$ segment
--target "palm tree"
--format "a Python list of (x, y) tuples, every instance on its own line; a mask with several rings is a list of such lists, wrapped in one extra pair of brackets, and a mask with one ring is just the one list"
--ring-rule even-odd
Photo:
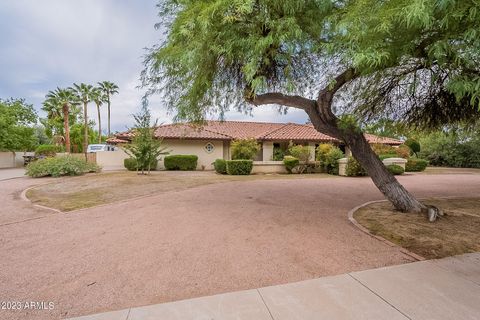
[(66, 89), (58, 88), (54, 91), (49, 91), (46, 96), (46, 99), (43, 104), (44, 105), (43, 109), (48, 112), (48, 117), (51, 118), (58, 116), (60, 116), (60, 110), (63, 115), (64, 137), (66, 153), (70, 153), (71, 149), (69, 120), (70, 108), (75, 105), (79, 104), (79, 98), (71, 88)]
[(74, 84), (73, 90), (75, 90), (80, 99), (80, 100), (83, 104), (84, 118), (84, 136), (83, 147), (85, 155), (86, 158), (87, 156), (88, 138), (88, 110), (87, 112), (88, 103), (92, 101), (93, 90), (93, 86), (89, 84), (81, 83), (80, 85), (76, 84)]
[(98, 143), (102, 143), (102, 134), (101, 121), (101, 117), (100, 108), (103, 103), (107, 102), (106, 96), (102, 89), (99, 87), (95, 87), (92, 92), (91, 96), (92, 100), (96, 104), (98, 116), (98, 133), (99, 131), (98, 139)]
[(110, 98), (113, 94), (117, 94), (119, 89), (117, 85), (115, 83), (107, 81), (103, 81), (98, 83), (99, 86), (104, 93), (105, 95), (108, 108), (108, 131), (107, 133), (110, 138), (111, 133), (110, 126)]

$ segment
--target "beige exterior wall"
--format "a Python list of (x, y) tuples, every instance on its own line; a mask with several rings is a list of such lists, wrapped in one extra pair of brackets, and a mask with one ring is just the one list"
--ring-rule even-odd
[(15, 153), (13, 152), (0, 152), (0, 168), (14, 168), (15, 166)]
[(115, 151), (102, 151), (96, 153), (96, 163), (106, 170), (124, 169), (124, 159), (129, 158), (128, 154), (120, 148)]
[[(216, 159), (220, 159), (224, 158), (224, 146), (223, 141), (219, 140), (192, 140), (170, 139), (164, 139), (163, 142), (164, 146), (166, 146), (168, 151), (170, 155), (197, 155), (198, 157), (197, 170), (202, 170), (202, 165), (205, 170), (213, 170), (213, 166), (212, 164)], [(209, 154), (205, 149), (205, 144), (210, 143), (214, 145), (214, 150)], [(163, 160), (159, 160), (159, 169), (164, 169)]]
[(262, 151), (263, 149), (263, 155), (262, 160), (265, 161), (271, 161), (273, 158), (273, 141), (264, 141)]
[(287, 173), (285, 166), (282, 161), (254, 161), (252, 172), (252, 174), (260, 174), (279, 173)]

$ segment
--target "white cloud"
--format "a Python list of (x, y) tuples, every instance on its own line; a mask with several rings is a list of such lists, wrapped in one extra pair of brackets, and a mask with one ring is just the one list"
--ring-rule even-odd
[[(149, 47), (159, 41), (162, 32), (154, 30), (154, 24), (158, 22), (156, 0), (125, 0), (121, 1), (107, 0), (2, 0), (0, 7), (0, 38), (2, 38), (2, 50), (0, 50), (0, 97), (24, 97), (39, 109), (46, 93), (58, 86), (63, 87), (82, 82), (94, 84), (99, 81), (108, 80), (119, 84), (120, 93), (112, 98), (112, 130), (123, 130), (134, 123), (131, 114), (139, 110), (143, 91), (137, 88), (145, 47)], [(226, 114), (227, 120), (267, 121), (284, 122), (290, 121), (304, 123), (307, 118), (303, 111), (291, 109), (287, 115), (280, 115), (274, 107), (262, 106), (252, 111), (253, 117), (232, 110)], [(158, 97), (152, 97), (150, 103), (153, 115), (161, 122), (170, 123), (173, 116), (166, 111)], [(88, 112), (92, 119), (96, 119), (96, 108), (92, 103)], [(107, 107), (102, 107), (103, 128), (106, 129)]]

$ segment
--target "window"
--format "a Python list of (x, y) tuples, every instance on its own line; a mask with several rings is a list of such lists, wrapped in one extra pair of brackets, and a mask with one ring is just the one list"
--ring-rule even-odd
[(210, 142), (206, 144), (204, 148), (207, 153), (212, 153), (214, 150), (215, 146), (211, 143)]

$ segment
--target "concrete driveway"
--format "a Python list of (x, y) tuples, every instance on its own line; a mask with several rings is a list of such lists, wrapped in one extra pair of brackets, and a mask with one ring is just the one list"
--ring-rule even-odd
[[(54, 306), (51, 310), (0, 311), (0, 319), (53, 319), (76, 316), (220, 293), (249, 289), (410, 262), (411, 258), (401, 252), (362, 233), (348, 221), (347, 211), (363, 202), (383, 198), (368, 178), (324, 178), (316, 179), (233, 182), (199, 187), (180, 192), (170, 192), (130, 201), (62, 214), (47, 214), (42, 218), (0, 226), (0, 255), (7, 258), (0, 260), (0, 300), (53, 302)], [(401, 177), (401, 182), (418, 196), (477, 196), (480, 189), (480, 175), (413, 175)], [(24, 203), (24, 211), (41, 215), (17, 197), (22, 189), (39, 180), (16, 179), (0, 182), (1, 193), (0, 200), (5, 204), (0, 210), (1, 215), (12, 214), (16, 204)]]

